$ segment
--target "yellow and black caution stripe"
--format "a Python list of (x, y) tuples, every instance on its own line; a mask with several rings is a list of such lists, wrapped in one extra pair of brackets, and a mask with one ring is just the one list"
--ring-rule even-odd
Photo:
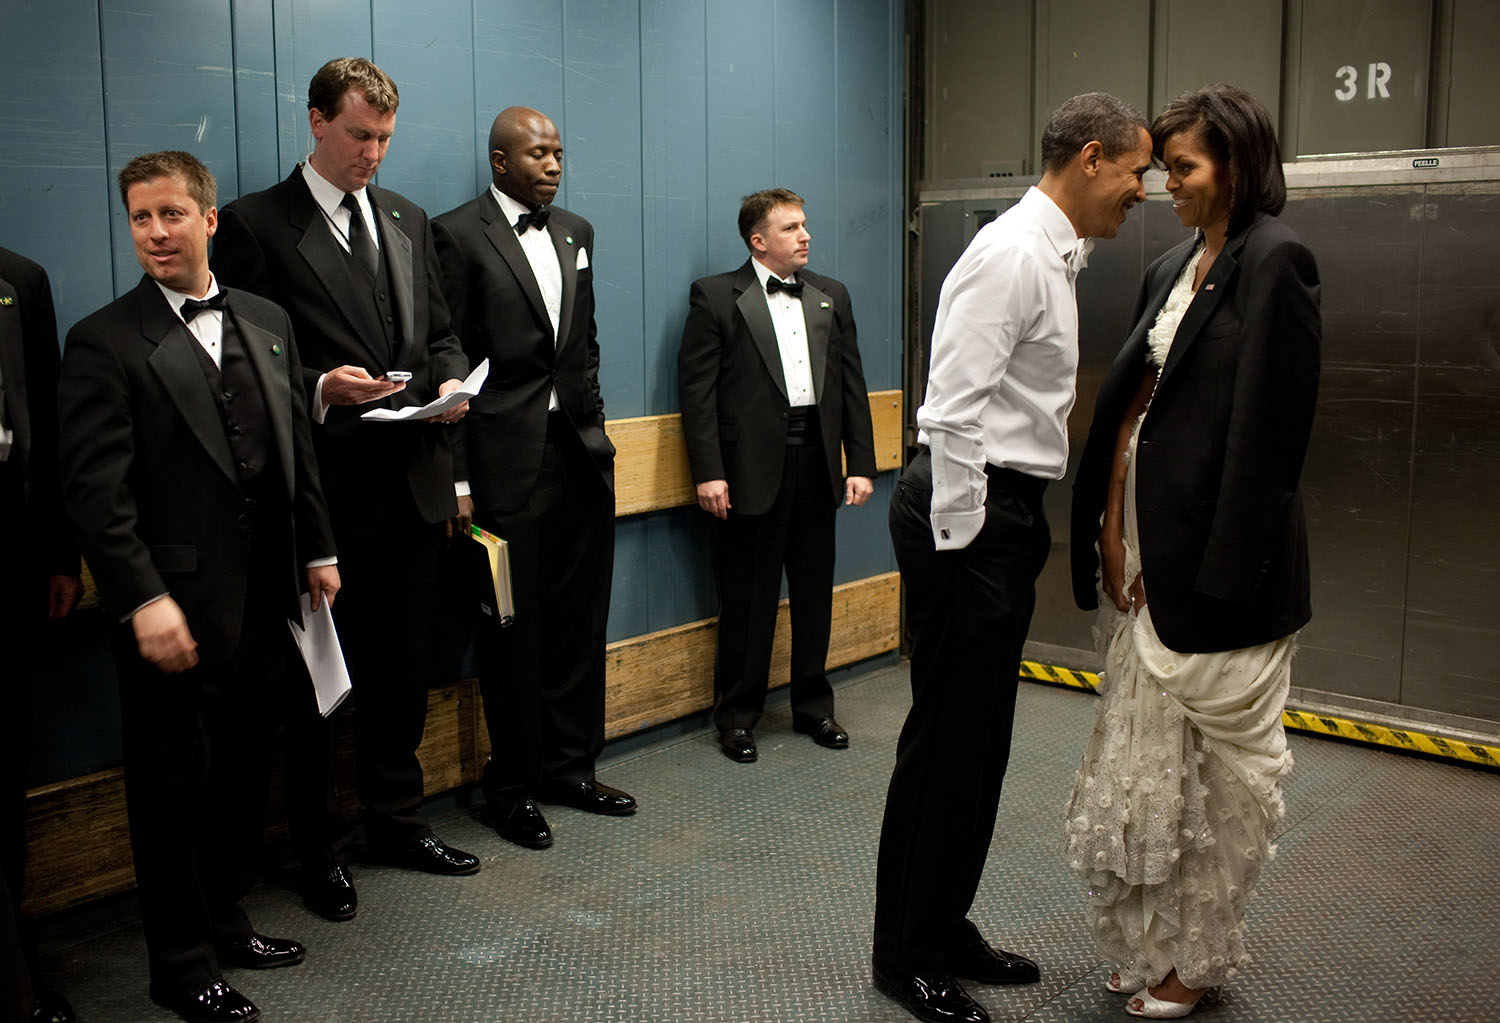
[[(1305, 711), (1289, 709), (1283, 712), (1282, 719), (1285, 726), (1296, 730), (1492, 768), (1500, 768), (1500, 746), (1434, 735), (1408, 728), (1395, 727)], [(1082, 690), (1097, 690), (1100, 681), (1097, 673), (1044, 664), (1033, 661), (1022, 661), (1020, 672), (1021, 678)]]

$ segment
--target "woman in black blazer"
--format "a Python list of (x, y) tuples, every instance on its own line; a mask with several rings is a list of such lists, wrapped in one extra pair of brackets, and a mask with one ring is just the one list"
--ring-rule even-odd
[(1273, 849), (1270, 839), (1282, 810), (1281, 781), (1292, 765), (1280, 719), (1286, 699), (1295, 632), (1310, 619), (1306, 530), (1299, 481), (1315, 408), (1321, 328), (1317, 264), (1296, 234), (1276, 220), (1287, 196), (1271, 117), (1255, 98), (1231, 86), (1213, 85), (1173, 101), (1151, 126), (1155, 156), (1166, 169), (1175, 213), (1195, 235), (1151, 264), (1143, 282), (1134, 328), (1103, 383), (1076, 480), (1071, 521), (1074, 597), (1085, 611), (1099, 606), (1098, 587), (1107, 599), (1101, 621), (1106, 660), (1098, 718), (1075, 785), (1064, 838), (1068, 859), (1087, 882), (1095, 943), (1115, 968), (1107, 987), (1131, 995), (1125, 1011), (1150, 1018), (1178, 1018), (1250, 960), (1243, 942), (1243, 907)]

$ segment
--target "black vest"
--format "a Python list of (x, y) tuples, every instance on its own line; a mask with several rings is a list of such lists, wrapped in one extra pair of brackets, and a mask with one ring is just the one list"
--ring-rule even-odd
[[(401, 345), (400, 332), (396, 324), (389, 265), (382, 245), (377, 245), (378, 260), (376, 276), (372, 279), (364, 264), (349, 251), (342, 250), (354, 292), (360, 296), (360, 330), (374, 349), (386, 359), (386, 365), (377, 371), (375, 367), (369, 367), (374, 377), (398, 364)], [(385, 346), (382, 351), (378, 339), (384, 339)]]
[(193, 346), (215, 398), (234, 459), (241, 491), (249, 495), (275, 496), (280, 490), (276, 472), (264, 473), (275, 459), (275, 447), (270, 430), (269, 416), (262, 387), (231, 314), (226, 310), (222, 317), (221, 366), (215, 367), (212, 359), (194, 336)]

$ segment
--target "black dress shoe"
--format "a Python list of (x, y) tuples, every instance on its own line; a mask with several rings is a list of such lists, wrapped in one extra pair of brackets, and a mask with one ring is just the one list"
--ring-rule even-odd
[(319, 871), (304, 873), (303, 886), (304, 903), (309, 910), (330, 921), (346, 921), (354, 918), (357, 912), (358, 898), (351, 874), (346, 866), (331, 866)]
[(512, 843), (531, 849), (545, 849), (553, 844), (553, 835), (547, 822), (531, 798), (528, 797), (511, 803), (490, 802), (489, 811), (492, 824), (499, 835)]
[(33, 1007), (30, 1019), (34, 1023), (74, 1023), (75, 1015), (72, 1007), (61, 993), (43, 982), (33, 981)]
[(933, 1023), (990, 1023), (990, 1017), (983, 1007), (969, 997), (960, 984), (950, 976), (907, 974), (889, 970), (876, 963), (872, 971), (874, 986), (883, 993), (902, 1004), (910, 1013), (919, 1019)]
[(214, 980), (196, 993), (170, 995), (152, 991), (151, 997), (154, 1002), (176, 1013), (190, 1023), (246, 1023), (260, 1019), (260, 1011), (254, 1004), (222, 980)]
[(1039, 967), (1035, 962), (1021, 955), (993, 948), (976, 932), (972, 939), (950, 953), (949, 964), (954, 975), (989, 985), (1008, 985), (1037, 983), (1040, 979)]
[(720, 739), (721, 749), (725, 756), (740, 763), (751, 763), (757, 760), (758, 754), (753, 734), (749, 729), (735, 728), (720, 731)]
[(382, 864), (444, 876), (462, 876), (476, 874), (482, 867), (477, 857), (467, 852), (448, 846), (435, 835), (430, 834), (412, 842), (402, 845), (371, 848), (370, 855), (373, 860)]
[(794, 730), (811, 736), (814, 742), (829, 749), (843, 749), (849, 747), (849, 734), (831, 717), (826, 717), (811, 723), (794, 723)]
[(627, 793), (591, 779), (581, 782), (548, 785), (540, 790), (539, 795), (544, 802), (563, 804), (586, 812), (608, 816), (626, 816), (636, 813), (637, 801)]
[(217, 944), (217, 956), (220, 967), (235, 967), (249, 969), (269, 969), (299, 964), (306, 958), (307, 950), (301, 943), (292, 940), (253, 934), (248, 937)]

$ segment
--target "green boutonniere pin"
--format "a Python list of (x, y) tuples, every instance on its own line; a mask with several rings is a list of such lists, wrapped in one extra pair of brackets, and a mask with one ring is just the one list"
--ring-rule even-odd
[(0, 306), (10, 306), (14, 304), (14, 299), (10, 296), (0, 296)]
[(282, 352), (282, 347), (278, 344), (273, 344), (271, 348), (272, 354), (276, 356), (280, 356)]
[(567, 244), (571, 245), (575, 242), (571, 236), (565, 236), (565, 240)]
[(391, 215), (393, 219), (398, 220), (402, 217), (399, 211), (392, 211)]
[(820, 308), (825, 309), (830, 308), (830, 304), (825, 301), (820, 302)]

